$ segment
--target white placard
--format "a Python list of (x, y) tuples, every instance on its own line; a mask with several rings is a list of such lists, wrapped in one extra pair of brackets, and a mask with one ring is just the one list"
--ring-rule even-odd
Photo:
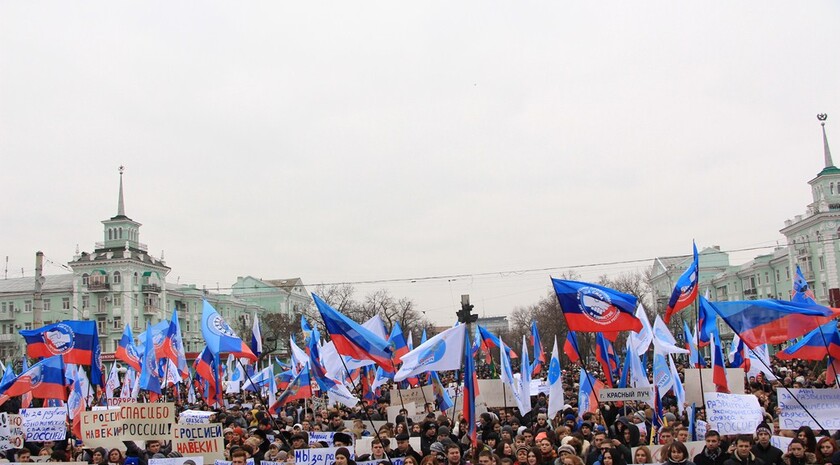
[(23, 429), (26, 441), (40, 442), (51, 441), (59, 441), (65, 439), (67, 411), (66, 407), (44, 407), (42, 408), (28, 408), (20, 410), (20, 414), (23, 421)]
[[(713, 369), (709, 368), (702, 369), (702, 385), (699, 374), (701, 369), (692, 368), (684, 370), (684, 380), (683, 384), (685, 391), (685, 398), (688, 406), (695, 402), (698, 405), (703, 405), (702, 391), (701, 386), (705, 392), (716, 389), (713, 382)], [(726, 368), (726, 376), (729, 389), (731, 394), (745, 394), (744, 386), (745, 374), (743, 368)]]
[(707, 420), (711, 428), (719, 432), (722, 436), (736, 434), (753, 434), (758, 426), (764, 419), (763, 415), (764, 411), (759, 405), (757, 396), (752, 395), (719, 393), (715, 392), (705, 392)]
[[(295, 465), (332, 465), (335, 461), (335, 452), (340, 448), (334, 447), (329, 448), (303, 449), (295, 450)], [(355, 458), (354, 447), (347, 447), (351, 459)]]
[(638, 388), (602, 388), (599, 392), (599, 401), (604, 402), (635, 401), (642, 401), (652, 405), (654, 391), (654, 387), (642, 387)]
[(179, 414), (178, 421), (179, 424), (210, 424), (210, 417), (217, 413), (212, 411), (190, 410), (185, 410)]
[[(781, 410), (779, 416), (779, 427), (783, 430), (796, 430), (801, 426), (808, 426), (812, 428), (832, 431), (840, 429), (840, 390), (834, 388), (830, 389), (793, 389), (787, 390), (780, 387), (777, 391), (778, 404)], [(816, 420), (812, 419), (812, 415)]]

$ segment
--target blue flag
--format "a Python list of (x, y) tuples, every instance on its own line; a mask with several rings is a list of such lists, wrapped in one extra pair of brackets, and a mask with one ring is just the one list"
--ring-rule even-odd
[(157, 373), (157, 362), (152, 335), (152, 331), (146, 330), (145, 352), (142, 361), (140, 378), (139, 383), (140, 388), (160, 395), (161, 391), (160, 380)]

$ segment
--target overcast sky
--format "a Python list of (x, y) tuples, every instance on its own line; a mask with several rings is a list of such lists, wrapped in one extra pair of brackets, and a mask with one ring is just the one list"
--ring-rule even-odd
[[(509, 314), (515, 306), (534, 303), (549, 290), (549, 276), (574, 266), (690, 253), (692, 239), (727, 250), (775, 245), (784, 220), (803, 213), (811, 195), (806, 183), (822, 169), (822, 139), (816, 113), (828, 112), (828, 135), (840, 159), (840, 3), (835, 1), (573, 2), (426, 1), (106, 2), (1, 0), (0, 9), (0, 183), (3, 192), (0, 255), (9, 257), (9, 277), (32, 276), (37, 249), (58, 264), (71, 260), (76, 245), (89, 252), (102, 237), (100, 221), (116, 214), (118, 165), (125, 165), (126, 213), (142, 224), (141, 239), (155, 256), (165, 249), (170, 281), (228, 288), (241, 275), (269, 278), (300, 276), (306, 284), (468, 274), (473, 276), (417, 282), (357, 284), (358, 297), (381, 287), (414, 300), (433, 322), (451, 324), (461, 293), (470, 293), (477, 309), (489, 315)], [(578, 269), (586, 279), (637, 269), (649, 261)], [(768, 249), (732, 255), (739, 263)], [(540, 268), (555, 270), (509, 274), (501, 272)], [(46, 274), (64, 272), (49, 264)]]

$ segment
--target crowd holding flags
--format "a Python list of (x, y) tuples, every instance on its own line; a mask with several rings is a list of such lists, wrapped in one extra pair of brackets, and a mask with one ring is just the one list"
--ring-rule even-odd
[[(242, 389), (266, 396), (270, 412), (277, 413), (285, 404), (321, 393), (333, 404), (374, 403), (381, 385), (391, 378), (397, 387), (424, 379), (433, 387), (435, 406), (445, 412), (456, 407), (438, 373), (457, 370), (469, 440), (475, 445), (478, 380), (475, 356), (483, 349), (486, 362), (494, 363), (490, 348), (498, 348), (500, 378), (505, 390), (510, 390), (521, 413), (532, 413), (531, 377), (545, 373), (550, 417), (564, 409), (563, 379), (575, 376), (574, 370), (563, 371), (557, 334), (549, 356), (544, 350), (536, 320), (522, 337), (519, 356), (499, 336), (479, 325), (456, 324), (427, 339), (425, 331), (417, 348), (396, 321), (389, 330), (378, 316), (360, 324), (335, 309), (317, 295), (311, 295), (325, 325), (327, 342), (310, 322), (301, 317), (302, 343), (298, 345), (293, 334), (289, 342), (291, 363), (283, 367), (264, 354), (259, 316), (254, 314), (248, 342), (243, 341), (209, 302), (203, 302), (201, 329), (206, 345), (190, 368), (186, 359), (177, 310), (169, 320), (150, 325), (136, 338), (127, 324), (115, 352), (115, 358), (131, 368), (123, 379), (120, 396), (135, 398), (140, 390), (153, 402), (173, 384), (184, 382), (191, 397), (202, 398), (211, 406), (224, 406), (224, 394)], [(840, 310), (818, 305), (798, 268), (791, 301), (761, 300), (738, 302), (712, 302), (698, 295), (700, 264), (695, 244), (691, 262), (674, 287), (664, 319), (657, 315), (652, 326), (647, 313), (636, 297), (601, 285), (578, 281), (550, 279), (568, 328), (562, 351), (571, 362), (580, 364), (577, 395), (580, 415), (598, 409), (598, 392), (605, 387), (650, 387), (645, 360), (653, 344), (654, 409), (661, 408), (662, 398), (670, 393), (683, 410), (686, 393), (673, 356), (686, 354), (692, 368), (705, 366), (704, 347), (710, 344), (714, 389), (719, 392), (730, 392), (725, 367), (749, 369), (750, 353), (763, 345), (799, 340), (777, 354), (780, 359), (824, 360), (831, 366), (840, 358), (840, 333), (835, 320)], [(17, 376), (7, 367), (0, 382), (0, 405), (14, 395), (66, 401), (74, 430), (81, 412), (89, 405), (91, 386), (101, 387), (110, 399), (121, 384), (115, 364), (104, 380), (96, 321), (66, 321), (20, 332), (27, 342), (27, 354), (38, 361)], [(736, 334), (727, 359), (716, 322), (726, 322)], [(667, 325), (676, 314), (681, 317), (682, 342), (677, 342)], [(626, 344), (613, 344), (621, 331), (628, 332)], [(518, 373), (514, 374), (511, 358), (519, 358)], [(581, 347), (581, 341), (593, 341), (590, 347)], [(261, 355), (268, 364), (256, 365)], [(586, 369), (600, 365), (600, 373)], [(220, 363), (224, 353), (228, 364)], [(85, 369), (91, 373), (89, 385)], [(696, 312), (683, 312), (693, 306)]]

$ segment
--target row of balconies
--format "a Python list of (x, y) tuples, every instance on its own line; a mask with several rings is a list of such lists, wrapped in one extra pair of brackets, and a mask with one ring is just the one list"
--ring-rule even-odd
[[(106, 282), (88, 282), (87, 287), (88, 291), (95, 292), (99, 292), (110, 291), (111, 287), (111, 284)], [(158, 284), (142, 284), (141, 287), (141, 292), (146, 293), (152, 293), (159, 294), (163, 288)]]

